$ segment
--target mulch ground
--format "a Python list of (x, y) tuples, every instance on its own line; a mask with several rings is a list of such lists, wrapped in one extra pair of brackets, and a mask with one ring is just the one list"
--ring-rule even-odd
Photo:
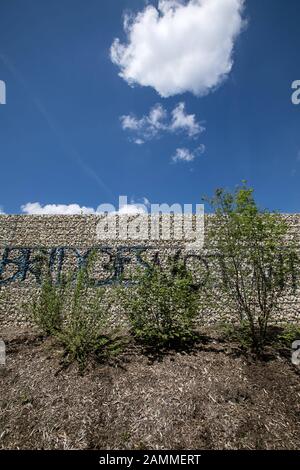
[(7, 344), (7, 365), (0, 368), (0, 449), (236, 449), (300, 449), (300, 371), (292, 365), (289, 357), (275, 352), (259, 362), (242, 354), (235, 345), (219, 341), (211, 335), (188, 352), (173, 352), (157, 357), (146, 355), (136, 344), (130, 344), (118, 359), (105, 364), (90, 363), (84, 373), (80, 374), (76, 365), (62, 368), (62, 352), (58, 344), (31, 331), (21, 332), (8, 331), (0, 333)]

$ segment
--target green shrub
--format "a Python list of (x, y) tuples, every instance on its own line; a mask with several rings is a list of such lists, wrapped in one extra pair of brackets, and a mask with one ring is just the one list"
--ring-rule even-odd
[(119, 351), (120, 343), (114, 341), (108, 333), (108, 317), (109, 311), (104, 302), (104, 289), (93, 289), (93, 293), (89, 291), (87, 275), (87, 271), (83, 269), (78, 272), (75, 286), (71, 292), (71, 297), (68, 302), (68, 311), (65, 316), (64, 321), (60, 330), (56, 335), (59, 340), (63, 345), (66, 359), (70, 362), (77, 361), (82, 368), (85, 365), (88, 357), (93, 356), (99, 358), (110, 356), (115, 354)]
[(238, 342), (240, 346), (244, 349), (250, 349), (252, 345), (252, 337), (251, 326), (247, 320), (240, 320), (239, 324), (235, 324), (227, 322), (223, 323), (224, 324), (219, 325), (219, 328), (223, 337), (227, 340), (235, 342)]
[(253, 196), (253, 190), (244, 184), (231, 193), (219, 188), (212, 199), (208, 200), (215, 211), (215, 216), (207, 233), (208, 245), (216, 251), (219, 265), (214, 271), (215, 282), (218, 286), (219, 297), (214, 299), (215, 304), (220, 303), (219, 308), (230, 309), (242, 326), (246, 322), (250, 329), (251, 347), (258, 355), (262, 352), (266, 343), (268, 326), (280, 311), (282, 298), (294, 292), (296, 287), (297, 271), (299, 267), (299, 262), (294, 244), (287, 236), (288, 232), (288, 225), (282, 216), (258, 208)]
[(89, 275), (93, 265), (93, 256), (92, 254), (86, 266), (81, 268), (75, 278), (71, 277), (62, 280), (61, 286), (54, 285), (49, 275), (42, 284), (40, 292), (28, 307), (31, 317), (37, 326), (44, 332), (57, 338), (64, 348), (64, 357), (67, 362), (77, 361), (81, 369), (85, 366), (88, 358), (92, 356), (98, 359), (118, 354), (122, 346), (122, 337), (120, 341), (116, 336), (116, 329), (109, 331), (108, 319), (109, 311), (109, 306), (104, 298), (104, 288), (89, 288)]
[(286, 347), (290, 349), (292, 344), (295, 340), (300, 340), (300, 325), (298, 324), (293, 323), (289, 323), (285, 325), (284, 325), (281, 332), (277, 337), (279, 345), (282, 346)]
[(137, 285), (129, 289), (123, 289), (123, 296), (124, 306), (130, 322), (132, 332), (135, 338), (144, 343), (158, 348), (164, 346), (170, 346), (186, 342), (192, 339), (194, 335), (194, 322), (198, 309), (198, 300), (197, 295), (193, 287), (193, 282), (192, 278), (183, 265), (178, 265), (172, 270), (167, 270), (163, 271), (160, 267), (156, 266), (142, 273), (140, 272), (137, 277)]
[(29, 310), (30, 316), (34, 323), (47, 335), (51, 335), (60, 330), (62, 322), (62, 313), (64, 301), (64, 288), (53, 285), (52, 280), (50, 275), (47, 275), (45, 281), (42, 283), (40, 292), (29, 305)]

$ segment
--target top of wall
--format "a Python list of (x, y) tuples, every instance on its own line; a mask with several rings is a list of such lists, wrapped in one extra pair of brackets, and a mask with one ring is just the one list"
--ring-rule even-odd
[[(104, 215), (53, 215), (49, 216), (45, 215), (40, 216), (26, 215), (0, 215), (0, 246), (26, 246), (37, 247), (39, 246), (50, 247), (59, 245), (64, 246), (86, 247), (105, 243), (116, 244), (122, 242), (126, 244), (137, 244), (139, 239), (130, 240), (126, 240), (118, 235), (117, 239), (108, 232), (106, 239), (100, 240), (97, 236), (97, 226), (102, 219)], [(143, 215), (138, 217), (134, 216), (114, 216), (118, 223), (124, 223), (125, 219), (131, 223), (135, 223), (140, 222), (141, 232), (144, 236), (140, 238), (141, 243), (149, 245), (154, 244), (160, 244), (174, 245), (175, 240), (174, 235), (174, 229), (182, 228), (183, 234), (182, 243), (189, 241), (184, 228), (184, 222), (192, 220), (195, 227), (197, 217), (189, 215), (181, 216), (177, 215), (165, 215), (159, 216)], [(158, 238), (155, 242), (151, 237), (145, 237), (145, 233), (150, 235), (155, 217), (159, 219), (160, 231), (168, 228), (171, 223), (170, 239), (165, 241)], [(299, 234), (300, 230), (300, 214), (283, 214), (282, 216), (287, 219), (293, 233)], [(208, 224), (213, 215), (209, 214), (205, 216), (204, 226)]]

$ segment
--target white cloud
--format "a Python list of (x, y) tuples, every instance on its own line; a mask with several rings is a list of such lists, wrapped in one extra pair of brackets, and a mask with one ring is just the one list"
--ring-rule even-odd
[(132, 215), (141, 214), (145, 213), (145, 210), (137, 205), (131, 204), (124, 206), (118, 211), (118, 214), (122, 215), (126, 214), (127, 215)]
[[(68, 205), (62, 204), (49, 204), (42, 206), (39, 202), (31, 203), (27, 203), (21, 206), (21, 209), (24, 214), (31, 215), (83, 215), (100, 214), (106, 211), (113, 213), (122, 215), (126, 214), (131, 215), (147, 212), (147, 208), (150, 203), (146, 198), (143, 198), (141, 203), (135, 203), (132, 199), (130, 204), (124, 204), (119, 210), (115, 210), (114, 206), (107, 204), (101, 205), (96, 209), (89, 207), (81, 206), (77, 204), (72, 204)], [(0, 214), (2, 214), (1, 209)]]
[(121, 117), (122, 127), (125, 131), (126, 129), (133, 130), (138, 130), (140, 126), (140, 122), (133, 116), (129, 115), (127, 115)]
[(72, 204), (68, 205), (62, 204), (48, 204), (44, 206), (37, 202), (33, 203), (27, 203), (21, 206), (22, 212), (29, 215), (78, 215), (76, 214), (83, 215), (94, 214), (95, 212), (94, 208), (89, 208), (84, 206), (80, 206), (77, 204)]
[(243, 28), (244, 23), (242, 16), (244, 0), (159, 0), (157, 9), (154, 5), (147, 5), (144, 10), (135, 15), (125, 15), (124, 28), (128, 41), (123, 45), (119, 39), (115, 39), (111, 47), (111, 59), (120, 69), (119, 75), (130, 85), (136, 84), (153, 87), (163, 98), (186, 92), (190, 92), (198, 96), (207, 94), (222, 82), (231, 71), (233, 64), (233, 52), (235, 40)]
[(147, 198), (143, 197), (139, 202), (134, 201), (132, 198), (130, 204), (126, 204), (122, 205), (118, 212), (121, 215), (126, 214), (128, 215), (143, 214), (147, 213), (150, 206), (151, 206), (150, 202)]
[(158, 135), (162, 131), (166, 130), (167, 126), (165, 121), (167, 116), (167, 112), (160, 104), (156, 104), (156, 105), (152, 107), (148, 115), (146, 115), (139, 119), (133, 114), (129, 115), (124, 115), (120, 117), (122, 129), (133, 132), (138, 136), (134, 141), (134, 142), (139, 145), (143, 144), (145, 140), (150, 140)]
[(2, 206), (0, 206), (0, 215), (5, 215), (5, 211), (4, 213)]
[(174, 131), (181, 130), (185, 130), (189, 136), (189, 137), (193, 137), (198, 135), (206, 129), (198, 123), (195, 118), (194, 114), (189, 115), (185, 113), (185, 103), (181, 102), (176, 106), (172, 112), (172, 121), (170, 129)]
[(134, 143), (138, 145), (143, 145), (145, 143), (143, 139), (138, 138), (134, 140)]
[(133, 142), (140, 146), (146, 142), (145, 141), (150, 140), (160, 135), (164, 132), (171, 133), (181, 132), (186, 133), (188, 137), (198, 137), (205, 129), (196, 119), (195, 114), (187, 114), (185, 110), (185, 103), (181, 102), (173, 109), (170, 116), (165, 108), (160, 103), (151, 108), (149, 114), (139, 118), (132, 114), (130, 115), (124, 115), (120, 117), (122, 128), (123, 130), (131, 132), (135, 135)]
[(186, 148), (177, 148), (176, 151), (175, 155), (171, 158), (174, 163), (181, 162), (190, 162), (194, 161), (197, 156), (204, 153), (205, 149), (205, 147), (202, 143), (201, 145), (196, 148), (196, 149), (192, 151)]

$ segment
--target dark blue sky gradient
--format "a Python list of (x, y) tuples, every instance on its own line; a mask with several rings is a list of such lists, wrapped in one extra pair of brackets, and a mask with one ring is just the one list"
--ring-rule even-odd
[[(44, 204), (73, 203), (93, 207), (105, 202), (116, 204), (120, 193), (138, 199), (146, 196), (152, 203), (200, 203), (202, 196), (221, 186), (232, 187), (245, 178), (255, 189), (258, 201), (263, 207), (288, 212), (300, 212), (300, 107), (291, 104), (291, 83), (300, 77), (300, 0), (247, 0), (245, 15), (249, 24), (236, 43), (233, 69), (228, 79), (213, 93), (199, 99), (188, 93), (163, 100), (152, 88), (131, 87), (118, 76), (118, 70), (109, 59), (109, 49), (115, 36), (123, 39), (122, 14), (127, 9), (140, 11), (145, 2), (136, 0), (0, 0), (0, 79), (7, 83), (7, 104), (0, 107), (0, 155), (1, 167), (0, 204), (7, 213), (18, 213), (22, 204), (33, 202)], [(119, 116), (133, 112), (139, 116), (147, 113), (150, 107), (159, 102), (170, 111), (179, 101), (185, 101), (187, 111), (205, 123), (207, 129), (200, 140), (206, 147), (206, 152), (191, 163), (169, 164), (176, 147), (184, 145), (182, 136), (169, 135), (141, 146), (134, 145), (120, 126)]]

